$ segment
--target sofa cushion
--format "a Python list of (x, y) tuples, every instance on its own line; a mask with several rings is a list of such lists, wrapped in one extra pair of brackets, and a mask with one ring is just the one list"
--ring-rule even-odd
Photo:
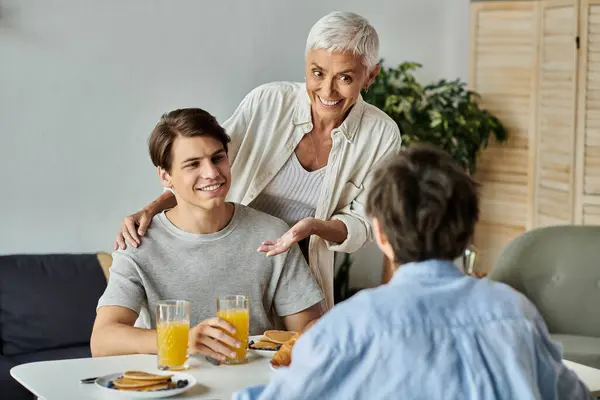
[(82, 346), (78, 346), (46, 350), (32, 353), (18, 355), (11, 358), (16, 364), (21, 364), (33, 362), (59, 360), (81, 358), (91, 357), (90, 345), (84, 345)]
[(3, 355), (9, 356), (49, 349), (89, 344), (97, 303), (106, 286), (106, 280), (95, 254), (57, 254), (53, 255), (20, 255), (0, 256), (0, 337)]
[(600, 368), (600, 338), (573, 335), (557, 334), (551, 334), (551, 339), (563, 345), (563, 358), (567, 360), (586, 365), (595, 368)]
[(14, 400), (33, 400), (34, 396), (10, 375), (10, 369), (16, 365), (13, 361), (1, 356), (0, 357), (0, 398)]

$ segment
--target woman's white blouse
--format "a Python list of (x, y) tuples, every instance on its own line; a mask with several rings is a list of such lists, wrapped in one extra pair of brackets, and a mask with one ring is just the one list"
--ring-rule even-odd
[[(295, 153), (292, 154), (280, 170), (263, 190), (248, 206), (281, 219), (289, 225), (292, 226), (301, 220), (315, 215), (318, 200), (315, 193), (319, 193), (326, 167), (313, 171), (308, 171), (302, 166)], [(290, 186), (290, 182), (295, 183)]]
[[(388, 115), (359, 98), (342, 124), (332, 131), (332, 146), (320, 191), (314, 195), (318, 198), (315, 218), (327, 220), (334, 219), (342, 221), (347, 227), (348, 237), (342, 244), (334, 244), (314, 235), (309, 241), (309, 264), (318, 283), (324, 292), (328, 309), (333, 307), (334, 251), (353, 253), (372, 240), (371, 224), (365, 213), (365, 206), (371, 174), (379, 161), (400, 151), (401, 138), (398, 126)], [(304, 135), (313, 129), (310, 102), (304, 83), (276, 82), (260, 86), (249, 93), (243, 100), (235, 112), (223, 125), (232, 139), (229, 149), (229, 158), (232, 165), (232, 184), (227, 200), (248, 205), (261, 193), (290, 157)], [(261, 238), (261, 240), (273, 240), (278, 238)]]

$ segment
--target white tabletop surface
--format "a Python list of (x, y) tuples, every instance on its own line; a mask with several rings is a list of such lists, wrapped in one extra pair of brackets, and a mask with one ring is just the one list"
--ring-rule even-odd
[[(122, 356), (37, 362), (20, 365), (11, 369), (10, 373), (16, 380), (41, 399), (46, 400), (93, 399), (107, 399), (115, 398), (94, 384), (83, 384), (78, 381), (83, 378), (96, 377), (131, 370), (141, 370), (149, 372), (157, 372), (156, 365), (156, 355), (129, 355)], [(193, 375), (198, 382), (196, 386), (174, 398), (181, 399), (231, 399), (232, 393), (248, 386), (267, 383), (273, 372), (270, 368), (269, 359), (250, 354), (248, 364), (230, 366), (226, 365), (216, 366), (199, 357), (190, 358), (190, 368), (184, 372)]]
[(596, 396), (600, 396), (600, 370), (583, 365), (572, 362), (571, 361), (563, 360), (563, 363), (577, 374), (581, 381), (583, 381), (588, 387), (591, 392)]
[[(41, 399), (46, 400), (90, 399), (107, 399), (106, 394), (94, 384), (80, 384), (79, 379), (105, 375), (130, 370), (156, 371), (156, 355), (128, 355), (123, 356), (38, 362), (20, 365), (11, 369), (10, 373), (15, 379)], [(215, 366), (200, 358), (192, 358), (189, 369), (185, 372), (194, 376), (198, 382), (197, 386), (176, 398), (193, 399), (230, 399), (232, 393), (248, 386), (267, 383), (272, 373), (268, 359), (251, 354), (248, 364), (233, 366)], [(564, 364), (575, 372), (594, 394), (600, 393), (600, 370), (565, 360)]]

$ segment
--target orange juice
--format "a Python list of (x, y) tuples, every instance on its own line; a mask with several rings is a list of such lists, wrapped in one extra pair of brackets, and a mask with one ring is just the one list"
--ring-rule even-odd
[(226, 309), (217, 311), (217, 316), (233, 325), (236, 329), (236, 333), (232, 335), (228, 332), (232, 336), (240, 342), (241, 344), (240, 348), (231, 348), (235, 351), (236, 355), (235, 361), (241, 361), (245, 360), (247, 351), (249, 332), (249, 311), (246, 307), (245, 309)]
[(158, 360), (159, 366), (166, 367), (169, 369), (184, 369), (188, 357), (187, 354), (189, 331), (189, 322), (164, 322), (157, 324), (157, 334)]

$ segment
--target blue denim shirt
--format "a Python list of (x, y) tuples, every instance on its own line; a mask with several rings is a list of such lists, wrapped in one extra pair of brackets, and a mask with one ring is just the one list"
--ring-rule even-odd
[(432, 260), (401, 266), (388, 285), (363, 291), (335, 307), (298, 340), (294, 348), (292, 366), (275, 372), (268, 385), (251, 387), (233, 395), (234, 400), (349, 399), (511, 399), (592, 399), (590, 392), (573, 372), (563, 365), (560, 348), (550, 340), (546, 326), (536, 309), (525, 297), (504, 284), (465, 276), (452, 262)]

